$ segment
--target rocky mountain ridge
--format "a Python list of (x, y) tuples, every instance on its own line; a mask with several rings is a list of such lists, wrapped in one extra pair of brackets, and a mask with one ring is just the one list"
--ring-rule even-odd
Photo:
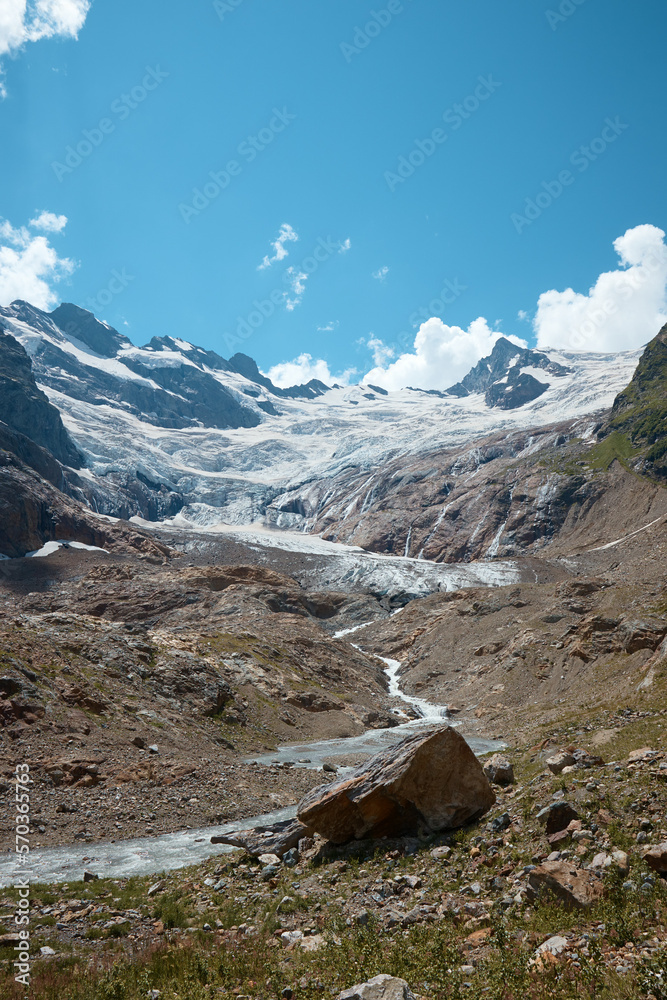
[[(379, 468), (402, 459), (406, 469), (425, 454), (457, 449), (489, 434), (513, 432), (552, 423), (554, 412), (571, 421), (606, 409), (630, 379), (640, 354), (563, 356), (519, 349), (503, 338), (452, 395), (407, 389), (392, 394), (378, 386), (329, 387), (317, 382), (282, 390), (272, 384), (246, 355), (236, 355), (228, 361), (176, 337), (155, 338), (144, 348), (134, 347), (128, 339), (80, 308), (65, 304), (49, 315), (19, 301), (0, 311), (0, 325), (23, 345), (31, 359), (34, 378), (58, 408), (73, 443), (86, 459), (78, 478), (67, 472), (64, 478), (71, 496), (102, 515), (125, 518), (136, 515), (153, 522), (178, 516), (194, 526), (260, 523), (308, 531), (328, 515), (331, 504), (345, 502), (337, 487), (350, 475), (369, 476)], [(325, 504), (303, 516), (301, 509), (308, 485), (320, 482), (332, 490)]]

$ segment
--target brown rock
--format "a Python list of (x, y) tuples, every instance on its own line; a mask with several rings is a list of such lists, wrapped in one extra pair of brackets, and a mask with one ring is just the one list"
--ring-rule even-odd
[(354, 838), (396, 836), (414, 832), (423, 824), (433, 831), (456, 828), (484, 814), (495, 803), (495, 795), (478, 760), (463, 738), (453, 728), (437, 726), (413, 735), (377, 755), (344, 779), (314, 789), (303, 798), (296, 811), (299, 820), (334, 843), (343, 843)]
[(534, 901), (540, 894), (551, 894), (564, 903), (567, 908), (588, 908), (601, 898), (603, 891), (602, 882), (594, 875), (567, 862), (557, 861), (552, 862), (546, 861), (530, 873), (527, 894), (529, 900)]
[(644, 859), (650, 868), (662, 875), (667, 875), (667, 841), (655, 846), (649, 847), (643, 854)]

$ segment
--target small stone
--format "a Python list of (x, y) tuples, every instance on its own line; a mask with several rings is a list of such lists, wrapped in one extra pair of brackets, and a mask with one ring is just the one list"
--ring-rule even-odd
[(84, 870), (83, 877), (83, 882), (91, 882), (99, 880), (99, 875), (88, 870)]
[(281, 863), (281, 859), (276, 855), (272, 853), (269, 853), (260, 855), (258, 859), (261, 864), (265, 866), (270, 865), (279, 866)]
[(336, 766), (329, 763), (323, 763), (323, 772), (329, 773), (336, 774), (338, 770)]
[(446, 860), (451, 853), (451, 848), (447, 846), (442, 846), (434, 848), (431, 852), (431, 857), (435, 860)]
[(284, 943), (288, 946), (295, 944), (301, 941), (304, 935), (302, 931), (298, 930), (292, 931), (286, 931), (281, 933), (281, 938)]
[(147, 896), (152, 896), (158, 892), (162, 891), (165, 888), (166, 884), (164, 880), (160, 880), (160, 881), (152, 885), (147, 891)]
[(148, 749), (151, 753), (155, 754), (159, 753), (159, 750), (158, 745), (154, 744), (153, 745), (149, 745)]
[(56, 954), (55, 950), (48, 946), (42, 946), (40, 949), (40, 954), (45, 957), (52, 956)]
[(285, 1000), (293, 1000), (294, 995), (293, 990), (289, 987), (285, 987), (281, 993), (281, 997)]

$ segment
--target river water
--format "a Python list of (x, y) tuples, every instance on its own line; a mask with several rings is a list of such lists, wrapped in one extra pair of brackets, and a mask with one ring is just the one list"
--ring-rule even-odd
[[(234, 848), (209, 843), (211, 837), (254, 826), (270, 825), (295, 816), (296, 807), (292, 806), (274, 812), (218, 826), (131, 840), (70, 845), (36, 850), (30, 854), (30, 871), (21, 870), (12, 852), (0, 858), (0, 888), (10, 885), (18, 878), (30, 877), (32, 882), (50, 883), (76, 881), (82, 879), (84, 869), (89, 869), (102, 877), (119, 878), (164, 872), (192, 865), (212, 856), (230, 853)], [(403, 693), (399, 681), (400, 661), (379, 657), (385, 665), (390, 695), (407, 704), (419, 714), (417, 719), (409, 719), (398, 707), (395, 712), (407, 720), (394, 728), (371, 730), (355, 737), (284, 746), (271, 753), (253, 759), (263, 764), (288, 763), (318, 770), (326, 760), (340, 756), (370, 756), (394, 744), (419, 729), (448, 721), (446, 708)], [(468, 743), (478, 755), (502, 748), (503, 743), (466, 737)], [(335, 635), (335, 639), (366, 627), (362, 625)]]

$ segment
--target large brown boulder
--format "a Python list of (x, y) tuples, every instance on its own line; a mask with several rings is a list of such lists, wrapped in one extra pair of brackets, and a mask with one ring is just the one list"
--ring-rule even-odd
[(396, 836), (413, 833), (422, 825), (435, 832), (455, 828), (484, 814), (495, 803), (495, 795), (475, 755), (463, 738), (448, 725), (420, 731), (378, 754), (342, 780), (315, 788), (304, 797), (297, 808), (298, 820), (334, 843), (344, 843), (354, 838)]

